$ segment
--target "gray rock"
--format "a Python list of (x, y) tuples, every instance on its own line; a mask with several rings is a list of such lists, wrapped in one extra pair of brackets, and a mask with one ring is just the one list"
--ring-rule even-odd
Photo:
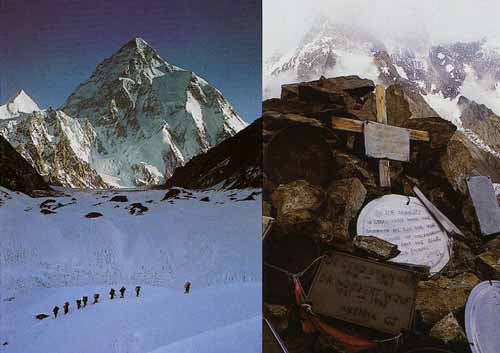
[(430, 331), (428, 335), (439, 340), (445, 344), (456, 344), (458, 343), (463, 344), (467, 343), (467, 339), (464, 331), (453, 314), (454, 313), (450, 313), (435, 324)]
[(425, 281), (421, 281), (418, 285), (417, 289), (416, 310), (420, 315), (424, 325), (431, 326), (440, 320), (450, 312), (457, 312), (465, 306), (468, 296), (472, 290), (481, 280), (473, 273), (467, 272), (458, 275), (454, 278), (450, 278), (442, 276)]
[(388, 260), (393, 258), (400, 254), (400, 252), (397, 245), (384, 240), (373, 236), (368, 236), (358, 235), (354, 238), (353, 243), (354, 247), (369, 256), (379, 259), (384, 260)]
[(348, 242), (351, 238), (349, 232), (349, 226), (351, 222), (356, 216), (364, 203), (366, 196), (367, 190), (358, 178), (335, 180), (329, 187), (327, 193), (324, 210), (318, 220), (318, 235), (321, 241), (329, 243), (333, 242), (344, 243)]
[(297, 233), (309, 228), (314, 224), (315, 218), (315, 212), (321, 205), (324, 199), (324, 192), (320, 187), (312, 185), (302, 179), (288, 184), (281, 185), (273, 192), (272, 197), (273, 204), (277, 211), (277, 216), (276, 223), (281, 230), (285, 233)]

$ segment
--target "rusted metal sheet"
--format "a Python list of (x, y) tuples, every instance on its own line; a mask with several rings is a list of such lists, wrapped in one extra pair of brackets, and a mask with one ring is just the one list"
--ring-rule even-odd
[(268, 321), (267, 319), (263, 319), (263, 342), (262, 353), (289, 353), (284, 343), (272, 325)]
[(390, 194), (371, 201), (362, 209), (357, 222), (357, 234), (377, 237), (397, 245), (401, 253), (390, 261), (401, 263), (430, 266), (430, 273), (436, 273), (442, 270), (449, 262), (450, 256), (451, 240), (431, 214), (418, 198), (401, 195)]
[(410, 153), (410, 138), (408, 130), (402, 128), (371, 122), (366, 122), (364, 130), (365, 147), (366, 155), (370, 157), (382, 159), (388, 159), (400, 161), (409, 161)]
[(479, 223), (482, 235), (487, 236), (500, 233), (500, 210), (493, 185), (490, 177), (484, 176), (473, 176), (467, 180), (470, 196), (471, 196)]
[(308, 297), (312, 304), (313, 311), (320, 314), (387, 333), (396, 334), (411, 328), (413, 321), (417, 282), (417, 278), (415, 273), (390, 264), (377, 262), (353, 256), (338, 252), (334, 252), (331, 256), (323, 259), (313, 281)]

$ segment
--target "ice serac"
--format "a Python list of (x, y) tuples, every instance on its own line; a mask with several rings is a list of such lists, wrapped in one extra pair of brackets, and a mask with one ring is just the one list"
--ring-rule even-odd
[(194, 73), (175, 66), (162, 59), (156, 51), (140, 38), (135, 38), (127, 43), (112, 56), (99, 64), (90, 78), (79, 86), (67, 100), (62, 108), (63, 112), (79, 121), (81, 125), (89, 124), (93, 128), (95, 141), (91, 145), (89, 151), (89, 163), (108, 184), (119, 186), (134, 186), (160, 183), (172, 175), (175, 168), (183, 165), (194, 156), (204, 152), (244, 128), (246, 124), (216, 88)]
[(15, 118), (19, 116), (23, 113), (31, 113), (40, 110), (38, 106), (28, 94), (24, 90), (20, 90), (17, 94), (8, 100), (6, 104), (0, 106), (0, 119), (10, 119)]

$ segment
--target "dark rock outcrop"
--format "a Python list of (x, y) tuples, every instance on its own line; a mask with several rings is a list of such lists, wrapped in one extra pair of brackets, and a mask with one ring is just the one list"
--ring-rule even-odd
[(185, 165), (176, 169), (173, 175), (162, 187), (167, 188), (175, 186), (191, 189), (205, 189), (217, 187), (224, 189), (259, 188), (262, 184), (262, 120), (260, 117), (250, 125), (235, 135), (225, 140), (205, 153), (199, 155), (193, 158)]
[(128, 200), (127, 196), (123, 195), (115, 195), (117, 196), (113, 196), (110, 200), (112, 202), (128, 202)]
[(6, 139), (0, 136), (0, 185), (10, 190), (22, 192), (31, 196), (47, 195), (51, 190), (47, 183), (43, 179), (35, 170), (10, 144)]

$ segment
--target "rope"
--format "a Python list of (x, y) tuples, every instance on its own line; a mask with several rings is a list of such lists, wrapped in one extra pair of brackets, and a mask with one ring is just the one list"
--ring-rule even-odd
[(322, 255), (317, 258), (313, 261), (303, 270), (299, 272), (295, 273), (293, 273), (287, 270), (271, 264), (264, 262), (264, 265), (270, 268), (283, 273), (290, 277), (294, 277), (299, 278), (301, 277), (307, 272), (319, 261), (328, 256), (329, 255)]

